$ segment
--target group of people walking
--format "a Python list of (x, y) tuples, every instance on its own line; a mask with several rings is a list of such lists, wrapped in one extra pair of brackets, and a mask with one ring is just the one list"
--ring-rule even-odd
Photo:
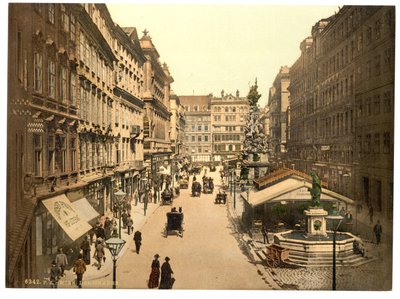
[[(161, 267), (161, 272), (160, 269), (160, 264), (159, 260), (158, 260), (160, 256), (156, 253), (152, 262), (151, 267), (151, 271), (148, 283), (148, 288), (152, 289), (156, 288), (163, 289), (172, 289), (175, 279), (173, 276), (173, 271), (169, 262), (171, 260), (168, 256), (166, 257), (164, 262)], [(161, 280), (160, 278), (161, 275)]]

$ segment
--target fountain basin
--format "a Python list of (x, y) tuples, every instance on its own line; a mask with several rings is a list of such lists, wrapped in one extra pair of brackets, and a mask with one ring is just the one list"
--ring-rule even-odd
[[(290, 250), (289, 255), (289, 259), (285, 262), (299, 266), (310, 267), (323, 267), (332, 265), (333, 239), (333, 231), (327, 231), (326, 236), (318, 235), (314, 236), (310, 235), (303, 231), (290, 230), (274, 234), (274, 243), (275, 243)], [(352, 234), (347, 232), (337, 232), (336, 237), (336, 262), (338, 266), (352, 266), (364, 263), (367, 259), (359, 254), (354, 254), (353, 244), (355, 240), (360, 241), (360, 239)]]

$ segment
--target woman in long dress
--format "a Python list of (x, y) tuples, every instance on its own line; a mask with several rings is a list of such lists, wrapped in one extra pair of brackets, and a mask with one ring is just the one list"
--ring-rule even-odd
[(159, 289), (172, 289), (172, 283), (173, 285), (172, 276), (173, 272), (169, 263), (169, 257), (166, 257), (164, 262), (161, 268), (161, 279)]
[(152, 261), (151, 268), (151, 272), (148, 283), (148, 288), (152, 289), (153, 288), (157, 288), (159, 284), (160, 270), (160, 263), (158, 260), (159, 256), (157, 253), (154, 257), (154, 260)]

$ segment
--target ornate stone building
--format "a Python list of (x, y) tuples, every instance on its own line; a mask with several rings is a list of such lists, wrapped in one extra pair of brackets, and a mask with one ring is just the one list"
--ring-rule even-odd
[(188, 157), (193, 163), (204, 162), (210, 162), (212, 156), (211, 133), (211, 115), (210, 104), (212, 95), (206, 96), (178, 96), (184, 109), (185, 117), (186, 121), (185, 130), (184, 155)]
[[(135, 28), (121, 28), (113, 22), (105, 4), (9, 4), (9, 32), (7, 176), (7, 286), (24, 287), (26, 278), (43, 278), (59, 247), (74, 248), (78, 246), (83, 236), (91, 227), (97, 216), (109, 213), (113, 206), (113, 193), (120, 188), (129, 195), (139, 188), (140, 178), (145, 175), (143, 141), (143, 123), (146, 109), (150, 111), (151, 132), (154, 151), (169, 152), (169, 84), (173, 81), (166, 66), (161, 66), (155, 58), (156, 49), (146, 48), (150, 44), (143, 42), (151, 63), (146, 57), (136, 32)], [(146, 89), (154, 98), (147, 98), (147, 109), (142, 98)], [(64, 218), (66, 214), (74, 218), (74, 222)]]
[(185, 120), (184, 109), (182, 105), (178, 96), (171, 90), (170, 102), (171, 120), (171, 151), (175, 157), (182, 157), (184, 152), (183, 150), (183, 146), (185, 138), (184, 130), (186, 121)]
[(144, 66), (144, 74), (143, 99), (145, 104), (144, 127), (144, 158), (146, 165), (151, 166), (151, 176), (154, 182), (157, 171), (160, 166), (168, 164), (171, 157), (170, 120), (171, 116), (170, 109), (170, 84), (174, 81), (166, 64), (161, 64), (159, 60), (160, 55), (154, 45), (151, 38), (148, 34), (148, 30), (144, 30), (142, 38), (140, 38), (140, 45), (146, 58)]
[(221, 161), (235, 159), (240, 156), (243, 148), (244, 134), (244, 129), (249, 111), (249, 104), (247, 98), (239, 96), (239, 90), (234, 97), (232, 94), (226, 94), (226, 96), (222, 90), (221, 97), (213, 97), (211, 100), (211, 123), (212, 145), (213, 161)]
[(394, 116), (393, 112), (394, 90), (394, 8), (378, 6), (343, 6), (338, 13), (327, 19), (320, 20), (312, 29), (312, 36), (305, 39), (301, 44), (301, 55), (290, 70), (290, 138), (287, 143), (289, 160), (297, 168), (305, 172), (316, 171), (320, 177), (328, 182), (330, 188), (358, 201), (359, 205), (369, 205), (391, 220), (393, 193), (393, 130)]
[(41, 278), (44, 270), (41, 257), (53, 254), (66, 235), (51, 215), (40, 203), (50, 197), (63, 194), (67, 191), (77, 187), (80, 168), (78, 156), (79, 122), (79, 58), (76, 54), (76, 49), (79, 45), (79, 22), (76, 16), (77, 7), (68, 5), (42, 4), (9, 4), (9, 44), (8, 93), (7, 176), (7, 196), (6, 285), (10, 287), (23, 287), (25, 279), (35, 277)]
[(269, 132), (268, 132), (271, 151), (271, 163), (278, 163), (279, 160), (283, 160), (286, 152), (287, 132), (287, 111), (289, 104), (289, 96), (288, 87), (290, 82), (289, 73), (289, 67), (285, 66), (280, 68), (280, 70), (275, 79), (272, 86), (269, 90), (269, 97), (267, 105), (268, 109), (268, 114), (267, 114), (269, 126)]

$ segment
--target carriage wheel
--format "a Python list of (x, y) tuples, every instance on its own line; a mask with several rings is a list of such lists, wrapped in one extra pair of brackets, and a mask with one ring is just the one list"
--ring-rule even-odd
[(274, 267), (274, 259), (270, 257), (267, 257), (266, 262), (269, 267)]

